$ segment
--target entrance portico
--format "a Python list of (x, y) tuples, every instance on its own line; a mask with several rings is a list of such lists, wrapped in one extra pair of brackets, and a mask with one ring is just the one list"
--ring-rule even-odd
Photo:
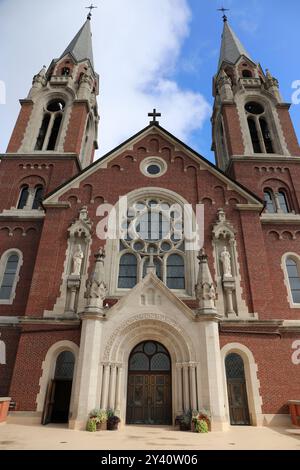
[[(93, 407), (114, 409), (120, 416), (122, 423), (126, 423), (126, 417), (128, 401), (128, 365), (131, 353), (140, 343), (151, 342), (159, 343), (170, 355), (171, 367), (170, 388), (172, 408), (171, 419), (174, 425), (176, 416), (193, 409), (206, 408), (212, 413), (212, 429), (223, 429), (225, 422), (224, 395), (218, 329), (218, 320), (212, 315), (200, 319), (163, 284), (154, 274), (150, 273), (133, 289), (112, 308), (107, 318), (93, 317), (90, 312), (83, 323), (88, 322), (90, 327), (82, 328), (82, 335), (79, 361), (75, 386), (75, 409), (70, 424), (71, 428), (84, 428), (87, 416)], [(100, 354), (99, 361), (91, 361), (95, 345)], [(86, 387), (87, 375), (93, 376), (94, 380), (89, 380), (89, 388)], [(80, 407), (76, 406), (80, 394)], [(91, 340), (87, 339), (86, 334), (91, 335)]]

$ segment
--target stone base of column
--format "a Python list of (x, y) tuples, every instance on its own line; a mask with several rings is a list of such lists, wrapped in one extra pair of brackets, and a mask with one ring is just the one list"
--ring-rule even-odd
[(211, 431), (214, 432), (219, 432), (228, 431), (230, 427), (230, 425), (228, 421), (226, 419), (226, 421), (216, 418), (212, 418), (211, 423)]
[(80, 431), (82, 431), (86, 430), (87, 421), (77, 420), (74, 419), (69, 421), (69, 429)]

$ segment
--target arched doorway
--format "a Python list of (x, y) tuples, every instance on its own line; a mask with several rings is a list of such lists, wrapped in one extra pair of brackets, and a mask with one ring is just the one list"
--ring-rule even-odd
[(231, 425), (250, 425), (250, 421), (248, 401), (244, 365), (244, 361), (240, 355), (235, 353), (231, 353), (226, 356), (225, 363), (227, 384), (229, 407)]
[(164, 346), (157, 342), (151, 341), (146, 341), (136, 346), (129, 357), (128, 378), (127, 413), (127, 424), (169, 425), (172, 423), (171, 362), (170, 355)]
[(70, 351), (63, 351), (57, 356), (54, 377), (49, 384), (47, 392), (43, 418), (43, 424), (54, 423), (68, 423), (69, 419), (69, 412), (71, 397), (75, 360), (74, 354)]

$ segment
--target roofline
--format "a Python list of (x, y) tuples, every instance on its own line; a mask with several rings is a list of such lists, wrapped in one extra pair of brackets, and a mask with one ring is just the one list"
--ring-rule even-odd
[(151, 128), (157, 128), (161, 130), (168, 136), (188, 151), (192, 153), (201, 160), (202, 160), (209, 166), (214, 170), (218, 172), (232, 183), (236, 185), (245, 192), (247, 193), (261, 204), (264, 204), (264, 201), (247, 188), (240, 183), (230, 177), (224, 172), (215, 165), (193, 149), (176, 137), (171, 133), (157, 123), (152, 123), (147, 126), (125, 141), (94, 162), (79, 173), (58, 187), (53, 191), (46, 195), (44, 200), (54, 195), (54, 194), (73, 181), (80, 175), (81, 176), (99, 163), (105, 160), (114, 153), (132, 141)]

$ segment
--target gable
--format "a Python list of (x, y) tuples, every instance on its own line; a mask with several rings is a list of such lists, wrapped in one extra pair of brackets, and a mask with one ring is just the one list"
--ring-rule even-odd
[[(225, 190), (232, 191), (233, 197), (237, 197), (238, 203), (255, 205), (262, 208), (262, 201), (255, 195), (238, 183), (232, 180), (214, 165), (158, 125), (150, 125), (109, 153), (92, 164), (79, 174), (48, 195), (44, 201), (45, 207), (65, 203), (73, 196), (80, 200), (80, 196), (75, 195), (82, 191), (84, 187), (90, 186), (92, 194), (88, 203), (98, 198), (102, 201), (108, 201), (113, 204), (117, 202), (119, 196), (124, 195), (138, 188), (145, 187), (162, 187), (180, 193), (188, 202), (197, 204), (207, 196), (206, 191), (219, 185)], [(152, 158), (161, 160), (165, 170), (159, 178), (151, 177), (143, 171), (143, 162)], [(112, 194), (112, 186), (119, 188), (117, 196)]]
[(191, 309), (184, 303), (161, 281), (157, 277), (154, 273), (149, 273), (146, 277), (125, 295), (120, 299), (118, 303), (113, 306), (110, 311), (110, 318), (120, 314), (128, 314), (129, 311), (131, 315), (149, 311), (169, 315), (172, 311), (172, 317), (176, 316), (180, 319), (183, 315), (190, 320), (195, 318), (195, 315)]

